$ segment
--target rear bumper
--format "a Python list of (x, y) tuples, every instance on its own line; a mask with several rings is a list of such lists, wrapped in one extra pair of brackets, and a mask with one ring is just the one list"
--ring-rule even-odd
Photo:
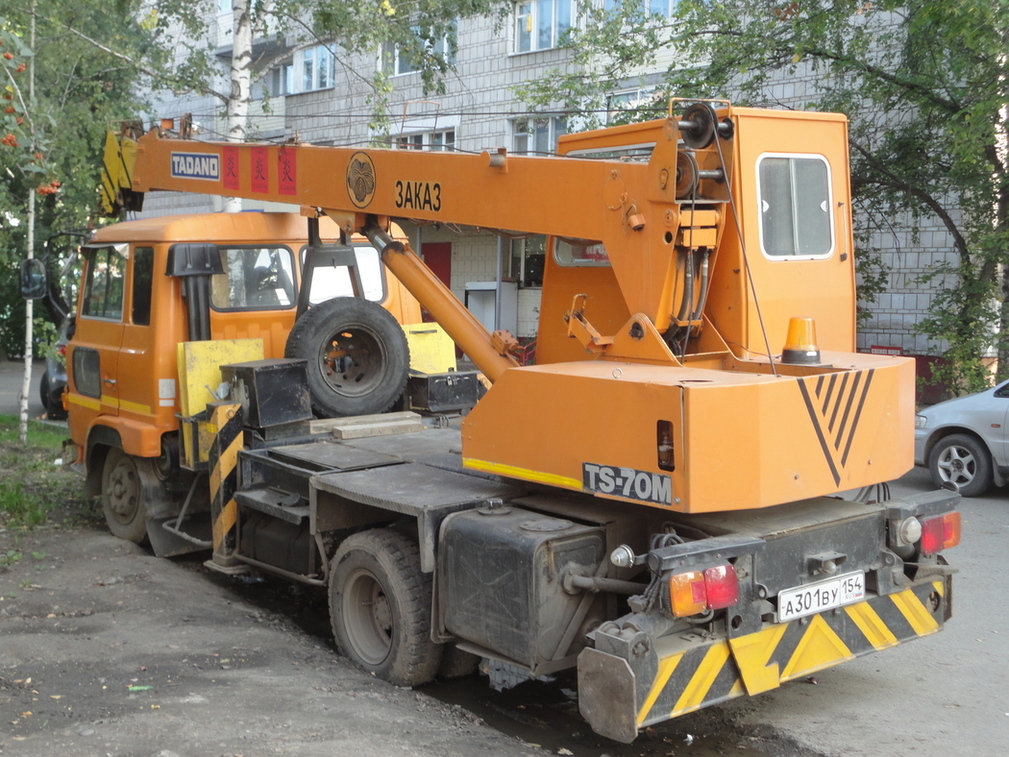
[(634, 740), (640, 729), (710, 705), (747, 694), (752, 695), (776, 688), (781, 684), (855, 658), (940, 631), (952, 612), (952, 584), (950, 575), (934, 575), (901, 591), (784, 624), (771, 624), (754, 633), (727, 639), (726, 635), (675, 634), (655, 639), (641, 632), (629, 639), (627, 630), (619, 632), (623, 639), (608, 652), (595, 648), (584, 649), (578, 658), (579, 704), (582, 715), (598, 733), (626, 744)]

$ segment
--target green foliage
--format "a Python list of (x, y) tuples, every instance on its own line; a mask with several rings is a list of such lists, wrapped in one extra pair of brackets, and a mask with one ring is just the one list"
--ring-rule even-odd
[[(623, 12), (617, 17), (597, 9), (587, 11), (584, 26), (568, 39), (575, 65), (520, 88), (520, 94), (534, 105), (562, 105), (592, 121), (605, 106), (607, 91), (634, 86), (652, 86), (659, 101), (669, 94), (687, 97), (732, 97), (737, 104), (782, 106), (775, 96), (785, 75), (806, 86), (805, 107), (846, 113), (849, 118), (857, 237), (862, 241), (897, 217), (938, 220), (954, 240), (949, 262), (938, 264), (924, 282), (939, 283), (932, 312), (918, 327), (929, 336), (933, 351), (947, 355), (955, 366), (946, 378), (954, 389), (965, 390), (988, 378), (981, 361), (997, 340), (1002, 373), (1009, 373), (1009, 306), (996, 307), (998, 300), (1009, 301), (1009, 279), (1000, 283), (999, 271), (1009, 260), (1009, 172), (1004, 151), (995, 146), (1005, 138), (1009, 83), (1006, 41), (1009, 37), (1009, 0), (884, 0), (880, 2), (820, 0), (768, 3), (764, 0), (681, 0), (672, 20)], [(863, 249), (858, 258), (863, 305), (884, 288), (889, 272), (879, 267), (880, 257)], [(660, 53), (672, 61), (658, 77), (643, 77), (639, 71), (656, 69)], [(655, 110), (635, 114), (636, 120), (656, 116)]]
[(0, 521), (8, 528), (32, 529), (46, 522), (48, 508), (36, 497), (27, 495), (21, 483), (17, 482), (11, 484), (0, 482)]
[(82, 482), (75, 473), (57, 464), (66, 434), (65, 428), (34, 422), (28, 423), (28, 444), (22, 446), (18, 440), (18, 418), (0, 415), (0, 469), (5, 471), (4, 481), (0, 481), (0, 528), (17, 529), (29, 529), (53, 522), (78, 519), (82, 516), (91, 517), (90, 509), (83, 499)]

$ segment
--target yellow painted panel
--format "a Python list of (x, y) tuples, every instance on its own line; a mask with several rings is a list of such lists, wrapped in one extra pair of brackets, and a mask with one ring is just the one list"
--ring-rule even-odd
[(263, 359), (264, 355), (263, 339), (238, 339), (236, 340), (220, 340), (180, 343), (177, 348), (181, 412), (184, 417), (191, 417), (203, 411), (207, 403), (215, 398), (211, 392), (217, 388), (221, 382), (220, 366)]
[(456, 370), (455, 343), (440, 325), (433, 323), (406, 324), (402, 327), (406, 335), (410, 352), (410, 369), (427, 374), (442, 373)]
[(779, 666), (777, 662), (771, 662), (771, 658), (787, 628), (787, 623), (766, 628), (758, 632), (730, 639), (729, 643), (748, 694), (753, 695), (779, 687)]
[(838, 635), (824, 620), (820, 615), (810, 618), (809, 626), (791, 658), (781, 674), (781, 681), (788, 680), (829, 667), (843, 661), (854, 659), (855, 656)]

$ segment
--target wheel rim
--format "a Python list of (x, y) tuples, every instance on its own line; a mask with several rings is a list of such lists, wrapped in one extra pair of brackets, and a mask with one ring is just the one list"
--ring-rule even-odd
[(956, 445), (952, 445), (941, 452), (937, 460), (937, 467), (939, 475), (943, 482), (953, 483), (962, 488), (972, 482), (976, 474), (977, 462), (971, 451), (964, 447)]
[(322, 345), (319, 356), (319, 364), (323, 378), (332, 389), (342, 395), (352, 397), (367, 395), (382, 383), (386, 368), (382, 341), (374, 331), (358, 326), (344, 328), (334, 333)]
[(107, 491), (107, 500), (110, 514), (119, 524), (128, 525), (135, 519), (140, 506), (141, 496), (141, 486), (139, 477), (135, 467), (129, 459), (125, 457), (118, 462), (110, 473)]
[(348, 640), (355, 655), (364, 663), (370, 665), (379, 665), (387, 658), (392, 647), (393, 627), (392, 610), (381, 583), (369, 571), (357, 569), (349, 576), (345, 584), (342, 603), (344, 622)]

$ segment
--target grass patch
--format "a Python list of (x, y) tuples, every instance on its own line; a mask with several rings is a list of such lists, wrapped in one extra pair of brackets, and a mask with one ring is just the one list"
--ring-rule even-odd
[(0, 469), (3, 473), (3, 479), (0, 483), (0, 528), (21, 530), (35, 528), (48, 524), (61, 525), (76, 525), (94, 519), (94, 504), (83, 496), (83, 478), (59, 464), (63, 442), (69, 435), (64, 427), (29, 421), (27, 445), (22, 445), (18, 438), (18, 419), (14, 416), (0, 415)]

